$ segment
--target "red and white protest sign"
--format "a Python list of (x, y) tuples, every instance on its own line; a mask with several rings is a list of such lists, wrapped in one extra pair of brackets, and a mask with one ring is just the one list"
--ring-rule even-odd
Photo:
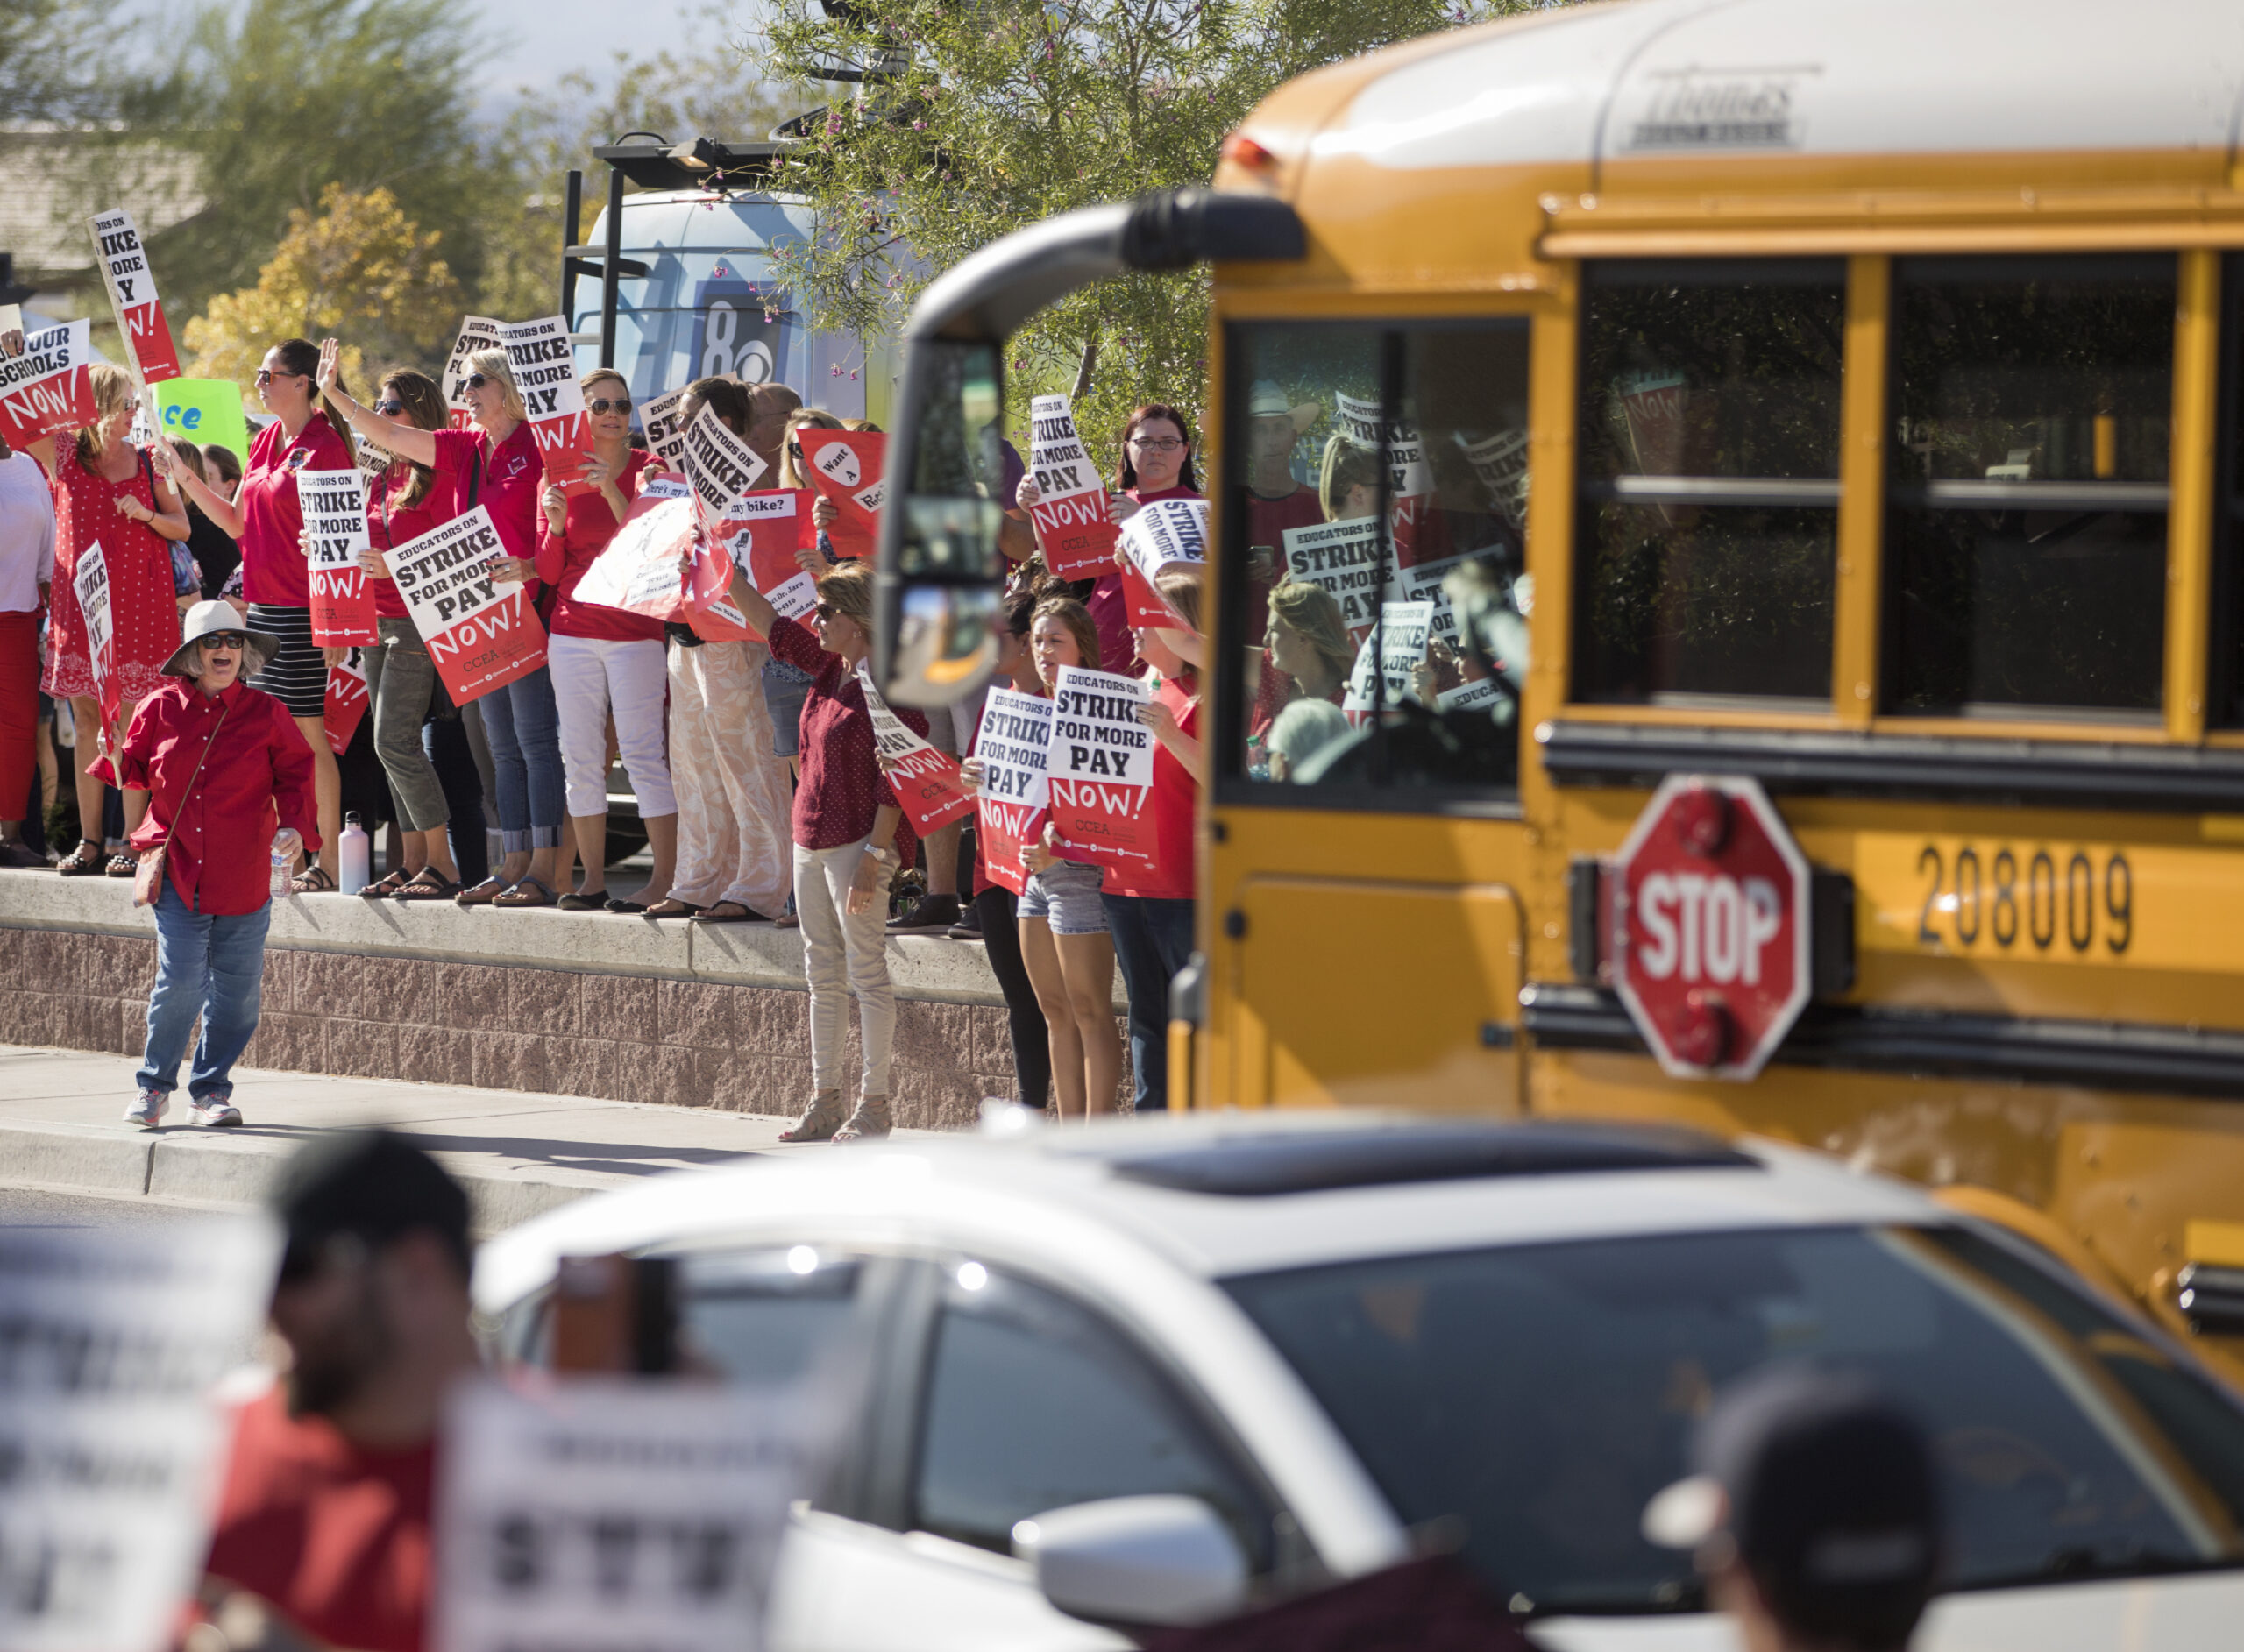
[(1083, 856), (1119, 869), (1145, 872), (1158, 862), (1157, 834), (1149, 807), (1154, 737), (1138, 714), (1150, 696), (1144, 681), (1118, 674), (1063, 666), (1055, 691), (1047, 761), (1051, 819), (1057, 837)]
[(519, 581), (494, 579), (489, 570), (494, 560), (507, 555), (485, 507), (479, 506), (387, 554), (394, 583), (451, 698), (462, 705), (536, 670), (546, 663), (546, 635)]
[(690, 489), (683, 479), (664, 476), (646, 476), (624, 523), (585, 572), (573, 593), (573, 600), (618, 608), (661, 620), (677, 620), (685, 618), (686, 558), (694, 547), (698, 526)]
[(89, 661), (102, 708), (104, 729), (115, 722), (121, 702), (121, 686), (116, 665), (110, 580), (104, 552), (97, 541), (88, 545), (78, 556), (73, 576), (73, 589), (82, 613)]
[(11, 447), (23, 448), (46, 436), (92, 426), (98, 419), (88, 368), (92, 358), (89, 322), (82, 319), (26, 336), (22, 353), (0, 358), (0, 433)]
[(1127, 556), (1121, 573), (1131, 626), (1190, 631), (1193, 627), (1154, 584), (1158, 574), (1172, 567), (1199, 568), (1204, 565), (1209, 507), (1205, 500), (1174, 499), (1143, 505), (1121, 528), (1118, 542)]
[(1039, 841), (1050, 804), (1047, 764), (1055, 707), (1050, 700), (1010, 690), (992, 688), (987, 695), (973, 753), (982, 768), (976, 830), (981, 855), (991, 877), (1018, 896), (1025, 892), (1026, 873), (1019, 860), (1023, 847)]
[(668, 392), (640, 405), (641, 429), (648, 449), (669, 470), (682, 471), (685, 432), (678, 416), (686, 392), (681, 389)]
[(1670, 775), (1648, 804), (1611, 866), (1610, 955), (1615, 989), (1665, 1070), (1674, 1076), (1751, 1079), (1795, 1023), (1812, 992), (1811, 871), (1787, 827), (1757, 781), (1747, 777)]
[(472, 316), (465, 316), (448, 358), (443, 385), (450, 426), (455, 429), (466, 429), (472, 425), (472, 410), (465, 380), (475, 371), (467, 358), (478, 351), (503, 348), (504, 323), (492, 318)]
[(145, 385), (178, 378), (181, 372), (175, 346), (161, 307), (146, 253), (129, 212), (117, 209), (97, 214), (90, 221), (97, 254), (131, 370), (138, 382)]
[(1366, 516), (1282, 530), (1282, 537), (1288, 571), (1293, 578), (1320, 586), (1336, 599), (1353, 642), (1360, 642), (1374, 623), (1381, 595), (1382, 549), (1376, 516)]
[(348, 651), (344, 660), (329, 668), (323, 705), (323, 725), (325, 736), (332, 752), (339, 757), (347, 751), (369, 705), (369, 690), (366, 670), (364, 648), (353, 646)]
[(374, 597), (359, 558), (369, 547), (364, 476), (356, 469), (297, 471), (297, 493), (303, 517), (310, 597), (309, 615), (314, 643), (323, 646), (372, 644), (376, 639)]
[(884, 761), (884, 773), (916, 833), (924, 836), (976, 811), (976, 800), (964, 785), (957, 759), (937, 750), (896, 716), (875, 688), (868, 664), (861, 664), (856, 671), (873, 724), (877, 757)]
[[(1071, 580), (1100, 577), (1111, 567), (1118, 528), (1112, 520), (1104, 481), (1082, 445), (1066, 395), (1047, 395), (1032, 399), (1029, 471), (1042, 497), (1030, 510), (1036, 540), (1047, 568), (1059, 578)], [(1000, 501), (1010, 508), (1014, 500)]]
[(566, 320), (557, 315), (504, 326), (501, 339), (549, 483), (558, 483), (572, 498), (597, 491), (596, 486), (581, 475), (581, 464), (593, 451), (588, 410), (579, 382)]
[(886, 437), (884, 434), (798, 427), (794, 438), (801, 448), (813, 489), (835, 503), (841, 515), (827, 531), (836, 556), (846, 558), (872, 556), (885, 496), (884, 461)]

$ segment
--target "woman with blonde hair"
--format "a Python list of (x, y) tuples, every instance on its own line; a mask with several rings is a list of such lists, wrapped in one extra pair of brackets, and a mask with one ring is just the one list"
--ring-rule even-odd
[[(451, 483), (432, 514), (437, 527), (479, 505), (488, 511), (501, 548), (487, 566), (493, 578), (522, 583), (525, 599), (535, 604), (540, 590), (535, 550), (544, 471), (505, 350), (486, 348), (470, 355), (465, 386), (473, 428), (431, 430), (387, 417), (352, 400), (338, 380), (337, 340), (324, 340), (316, 360), (320, 388), (353, 429), (399, 458), (448, 475)], [(501, 871), (456, 897), (459, 905), (546, 906), (554, 904), (566, 800), (550, 667), (543, 667), (472, 702), (482, 725), (494, 771), (504, 858)]]
[(1339, 703), (1356, 655), (1338, 600), (1322, 586), (1288, 576), (1269, 591), (1263, 659), (1284, 678), (1292, 691), (1266, 712), (1258, 706), (1257, 721), (1249, 734), (1262, 735), (1285, 705), (1304, 698)]
[[(122, 367), (98, 362), (89, 369), (98, 422), (61, 445), (51, 436), (28, 446), (51, 478), (56, 519), (54, 570), (49, 612), (49, 656), (40, 686), (50, 697), (68, 698), (80, 735), (74, 748), (82, 841), (59, 868), (63, 876), (133, 876), (136, 857), (123, 853), (104, 860), (101, 832), (104, 769), (88, 770), (98, 753), (117, 748), (139, 701), (161, 685), (160, 671), (179, 646), (181, 620), (169, 542), (188, 540), (191, 530), (187, 513), (167, 480), (168, 449), (156, 460), (128, 442), (135, 408), (132, 379)], [(98, 543), (107, 573), (117, 720), (105, 725), (87, 629), (74, 585), (81, 557)], [(126, 832), (138, 830), (146, 801), (126, 796)]]

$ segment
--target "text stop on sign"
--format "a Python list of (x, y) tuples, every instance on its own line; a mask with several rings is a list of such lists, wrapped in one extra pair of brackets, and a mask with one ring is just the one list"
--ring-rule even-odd
[(1747, 777), (1678, 775), (1668, 776), (1646, 806), (1613, 865), (1610, 955), (1616, 989), (1664, 1069), (1678, 1076), (1748, 1079), (1757, 1074), (1797, 1019), (1811, 992), (1811, 870), (1759, 783)]

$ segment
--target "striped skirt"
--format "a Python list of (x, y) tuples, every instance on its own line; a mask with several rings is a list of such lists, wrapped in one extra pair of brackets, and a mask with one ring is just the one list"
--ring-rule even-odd
[(251, 686), (276, 697), (294, 718), (312, 718), (323, 716), (328, 670), (322, 650), (313, 642), (309, 607), (251, 604), (246, 622), (251, 628), (268, 632), (280, 639), (280, 654), (248, 680)]

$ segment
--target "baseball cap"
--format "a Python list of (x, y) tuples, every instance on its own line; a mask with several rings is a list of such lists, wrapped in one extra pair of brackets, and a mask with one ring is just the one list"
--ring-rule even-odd
[(293, 1156), (275, 1185), (270, 1202), (288, 1239), (280, 1273), (284, 1282), (315, 1273), (326, 1242), (338, 1235), (352, 1235), (373, 1250), (412, 1230), (430, 1230), (445, 1244), (466, 1274), (470, 1265), (467, 1198), (462, 1188), (424, 1151), (393, 1131), (375, 1128), (337, 1131), (316, 1139)]
[(1643, 1513), (1643, 1535), (1658, 1545), (1706, 1552), (1710, 1541), (1726, 1536), (1780, 1621), (1801, 1634), (1860, 1647), (1897, 1647), (1906, 1642), (1930, 1592), (1939, 1561), (1942, 1515), (1936, 1475), (1926, 1433), (1907, 1412), (1865, 1378), (1796, 1365), (1763, 1368), (1724, 1389), (1698, 1432), (1694, 1455), (1696, 1472), (1657, 1493)]

